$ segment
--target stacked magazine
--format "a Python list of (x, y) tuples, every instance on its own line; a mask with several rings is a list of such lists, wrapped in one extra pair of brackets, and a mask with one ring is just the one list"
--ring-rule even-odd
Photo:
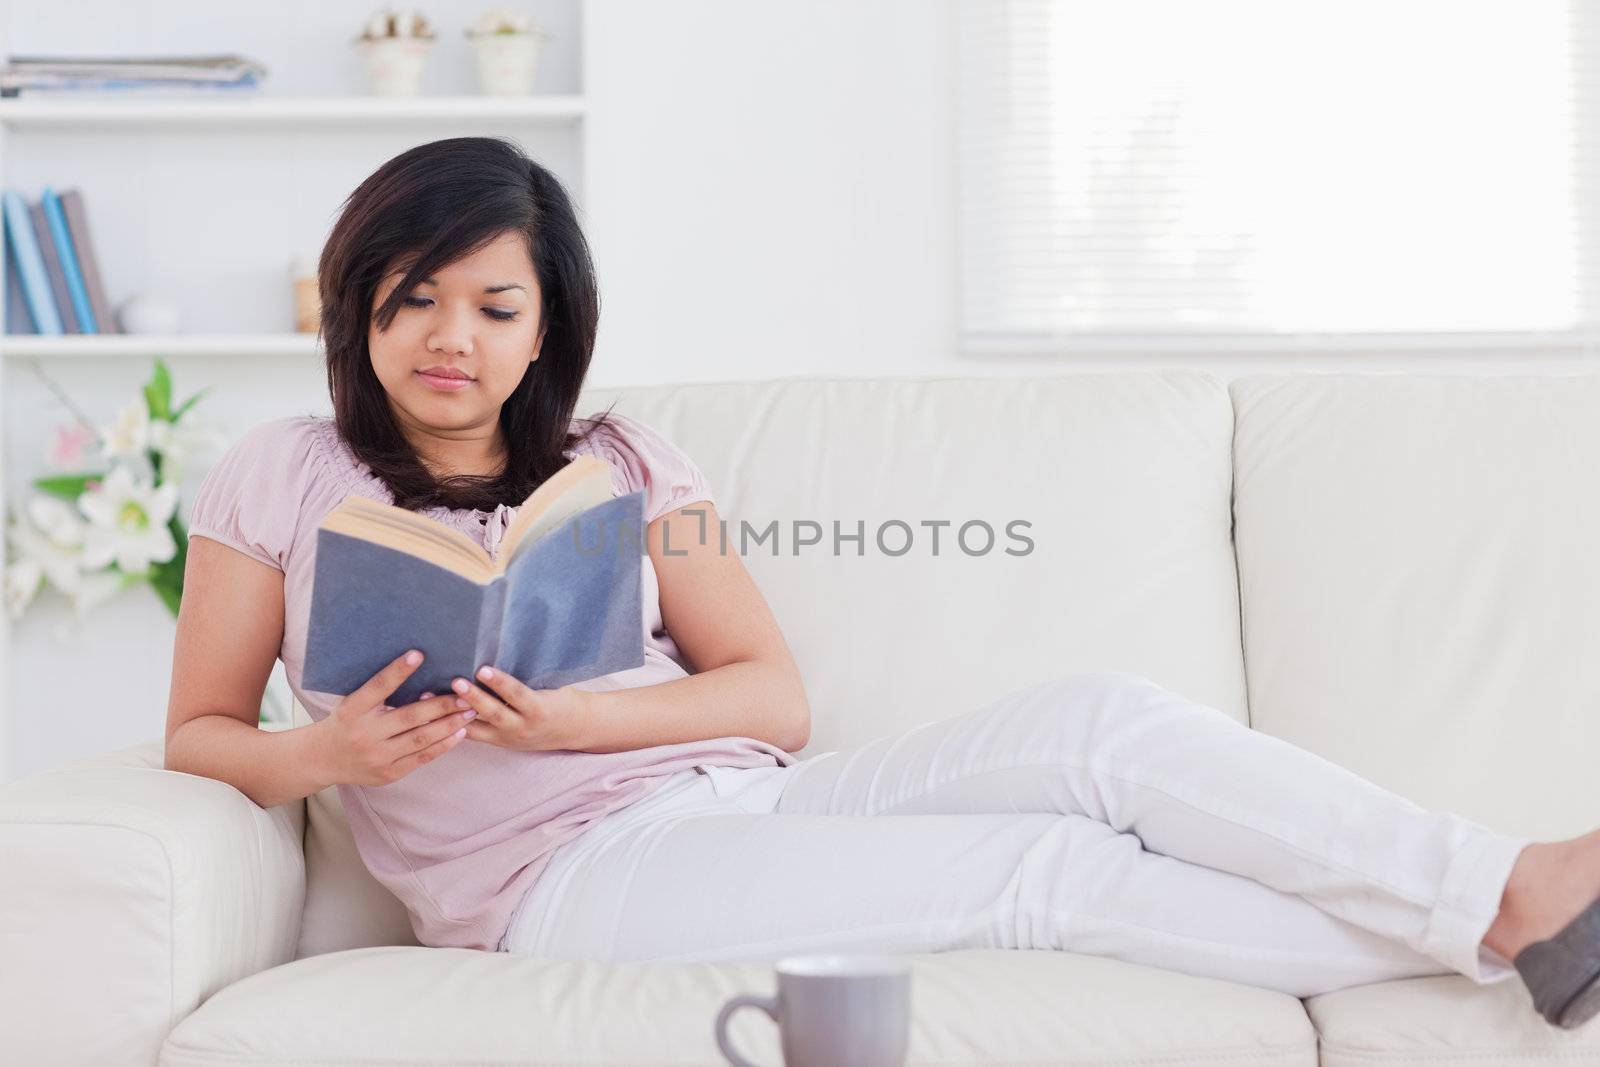
[(262, 65), (235, 54), (200, 56), (105, 56), (99, 57), (13, 56), (0, 71), (0, 96), (13, 97), (22, 94), (116, 90), (152, 90), (186, 94), (211, 90), (246, 90), (255, 88), (267, 71)]

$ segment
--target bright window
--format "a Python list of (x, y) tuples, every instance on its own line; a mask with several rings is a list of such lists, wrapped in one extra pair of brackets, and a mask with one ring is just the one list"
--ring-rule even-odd
[(1581, 6), (1550, 0), (1204, 0), (960, 0), (960, 161), (962, 324), (967, 344), (1051, 344), (1092, 336), (1253, 335), (1579, 331), (1592, 319), (1580, 232), (1600, 232), (1584, 198), (1583, 100), (1575, 63), (1588, 23)]

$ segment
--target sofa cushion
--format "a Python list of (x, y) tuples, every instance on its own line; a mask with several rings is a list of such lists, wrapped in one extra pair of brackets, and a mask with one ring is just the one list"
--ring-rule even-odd
[(1600, 477), (1600, 376), (1338, 375), (1248, 375), (1230, 385), (1236, 409), (1236, 533), (1252, 723), (1430, 807), (1453, 811), (1506, 832), (1542, 837), (1574, 835), (1600, 825), (1600, 792), (1592, 787), (1600, 750)]
[(1323, 1067), (1377, 1067), (1381, 1065), (1444, 1067), (1451, 1064), (1514, 1067), (1559, 1064), (1600, 1063), (1600, 1025), (1566, 1031), (1550, 1026), (1535, 1013), (1525, 987), (1515, 979), (1480, 987), (1460, 976), (1431, 976), (1346, 989), (1310, 999), (1306, 1004), (1320, 1037)]
[[(404, 904), (370, 874), (359, 855), (336, 787), (330, 786), (307, 797), (305, 832), (306, 896), (295, 959), (352, 948), (381, 945), (418, 945)], [(292, 698), (293, 726), (307, 726), (312, 721), (298, 698)]]
[[(529, 958), (469, 950), (383, 947), (346, 951), (299, 960), (247, 978), (218, 993), (171, 1032), (163, 1050), (162, 1067), (214, 1067), (222, 1063), (323, 1067), (341, 1064), (508, 1064), (621, 1065), (724, 1062), (711, 1035), (719, 1006), (739, 991), (770, 995), (777, 988), (770, 964), (763, 962), (700, 964), (600, 963)], [(957, 1063), (1058, 1064), (1234, 1064), (1311, 1066), (1317, 1061), (1314, 1035), (1300, 1002), (1279, 993), (1114, 961), (1055, 952), (966, 950), (910, 956), (913, 1017), (908, 1066)], [(775, 1026), (761, 1013), (745, 1010), (732, 1017), (731, 1038), (746, 1057), (764, 1065), (782, 1062)]]

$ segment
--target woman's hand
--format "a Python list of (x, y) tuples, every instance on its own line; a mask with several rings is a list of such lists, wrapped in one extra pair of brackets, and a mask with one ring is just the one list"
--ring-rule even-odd
[(507, 673), (485, 666), (479, 670), (479, 685), (460, 677), (452, 683), (459, 709), (477, 711), (475, 720), (467, 724), (468, 738), (515, 750), (530, 751), (579, 748), (588, 710), (587, 691), (568, 686), (552, 689), (532, 689)]
[(398, 780), (457, 746), (465, 737), (471, 709), (454, 709), (448, 694), (438, 697), (427, 694), (409, 704), (392, 708), (384, 702), (423, 661), (422, 653), (414, 649), (391, 663), (339, 702), (328, 716), (316, 723), (314, 735), (322, 742), (317, 761), (325, 770), (323, 778), (331, 783), (379, 786)]

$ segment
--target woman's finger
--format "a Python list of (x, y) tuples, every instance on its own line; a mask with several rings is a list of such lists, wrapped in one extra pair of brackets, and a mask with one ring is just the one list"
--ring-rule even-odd
[(518, 716), (517, 712), (488, 691), (465, 680), (458, 678), (453, 681), (452, 686), (457, 695), (457, 706), (461, 708), (462, 702), (478, 712), (478, 720), (500, 728), (511, 728)]
[(481, 684), (492, 688), (493, 692), (514, 708), (530, 708), (534, 706), (538, 693), (510, 674), (485, 665), (479, 669), (477, 677)]

